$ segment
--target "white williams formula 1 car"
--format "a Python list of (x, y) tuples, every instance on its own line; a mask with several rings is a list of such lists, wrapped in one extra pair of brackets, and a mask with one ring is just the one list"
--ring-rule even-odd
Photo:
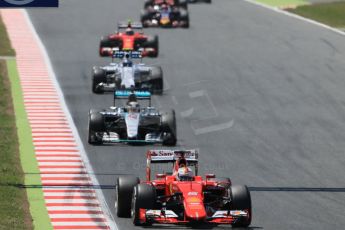
[[(163, 90), (163, 74), (162, 70), (160, 66), (150, 66), (146, 65), (140, 61), (139, 63), (133, 63), (133, 59), (142, 59), (141, 52), (137, 51), (116, 51), (113, 56), (113, 61), (109, 65), (101, 67), (93, 67), (92, 76), (92, 91), (98, 94), (106, 92), (114, 92), (114, 90), (145, 90), (155, 94), (162, 94)], [(115, 57), (121, 60), (120, 62), (114, 62)]]

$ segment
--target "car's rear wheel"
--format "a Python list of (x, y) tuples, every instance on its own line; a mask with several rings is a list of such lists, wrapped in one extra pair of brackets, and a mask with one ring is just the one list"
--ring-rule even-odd
[(152, 185), (146, 184), (138, 184), (138, 185), (134, 187), (134, 190), (132, 196), (131, 214), (132, 220), (134, 225), (138, 226), (143, 225), (150, 225), (150, 223), (148, 223), (142, 220), (140, 220), (140, 209), (154, 209), (156, 201), (156, 189)]
[(152, 66), (151, 69), (150, 76), (152, 87), (151, 92), (152, 90), (152, 93), (160, 95), (163, 93), (163, 86), (164, 88), (163, 79), (163, 72), (161, 67), (159, 66)]
[(184, 24), (181, 26), (184, 28), (189, 28), (189, 15), (187, 11), (183, 10), (181, 10), (180, 17), (180, 22), (181, 20)]
[(140, 16), (140, 20), (143, 26), (144, 27), (148, 27), (148, 24), (146, 23), (149, 19), (150, 21), (150, 13), (146, 10), (142, 10)]
[(109, 40), (109, 36), (102, 36), (101, 39), (99, 48), (99, 52), (100, 56), (104, 57), (105, 56), (109, 56), (109, 53), (106, 53), (102, 52), (102, 48), (112, 48), (116, 47), (121, 48), (122, 46), (122, 41), (117, 39), (116, 40), (110, 39)]
[(105, 36), (101, 37), (101, 39), (99, 47), (99, 55), (102, 56), (107, 56), (106, 54), (102, 52), (102, 48), (107, 47), (111, 47), (111, 42), (109, 38), (107, 37), (109, 36)]
[(232, 223), (232, 227), (248, 227), (251, 223), (252, 215), (251, 198), (250, 193), (247, 186), (243, 185), (245, 186), (235, 185), (237, 186), (232, 186), (230, 187), (231, 203), (230, 208), (231, 206), (231, 210), (245, 210), (249, 213), (249, 217), (241, 219), (237, 222), (233, 224)]
[(183, 8), (187, 10), (188, 8), (188, 0), (178, 0), (178, 3), (179, 7)]
[(117, 178), (115, 188), (115, 210), (118, 217), (130, 217), (131, 211), (131, 201), (134, 187), (140, 182), (138, 177), (130, 176), (131, 175), (127, 176), (121, 176)]
[(104, 93), (103, 88), (98, 85), (101, 83), (106, 83), (106, 72), (102, 69), (98, 67), (94, 67), (92, 73), (92, 91), (97, 94), (99, 94)]
[(163, 145), (171, 146), (175, 146), (177, 141), (176, 134), (176, 123), (175, 112), (174, 110), (170, 110), (170, 111), (163, 113), (161, 119), (162, 131), (166, 133), (166, 135), (163, 140)]
[(144, 44), (143, 43), (144, 48), (152, 48), (156, 51), (155, 52), (151, 52), (147, 55), (150, 57), (157, 57), (159, 53), (159, 39), (157, 35), (153, 36), (149, 36)]
[(148, 8), (148, 7), (152, 6), (153, 2), (152, 0), (145, 0), (144, 4), (144, 8)]

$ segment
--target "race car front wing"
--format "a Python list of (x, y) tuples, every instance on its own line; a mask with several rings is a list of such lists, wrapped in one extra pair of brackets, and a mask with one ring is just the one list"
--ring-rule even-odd
[[(170, 210), (152, 210), (140, 209), (140, 219), (142, 223), (149, 223), (172, 224), (186, 224), (191, 222), (183, 218), (180, 218), (174, 211)], [(217, 211), (212, 215), (201, 221), (202, 222), (210, 224), (234, 224), (244, 218), (245, 219), (249, 218), (249, 212), (245, 210), (232, 210), (228, 211), (220, 210), (222, 211)]]

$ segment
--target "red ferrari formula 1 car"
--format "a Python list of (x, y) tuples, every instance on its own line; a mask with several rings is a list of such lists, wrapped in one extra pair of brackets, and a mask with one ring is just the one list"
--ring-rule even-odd
[(141, 23), (132, 23), (130, 22), (126, 24), (124, 23), (118, 23), (118, 31), (114, 34), (107, 35), (101, 38), (99, 50), (100, 56), (112, 56), (115, 51), (141, 51), (143, 57), (157, 57), (159, 52), (159, 48), (158, 37), (157, 35), (153, 36), (144, 35), (143, 30), (142, 32), (143, 27)]
[(139, 178), (132, 176), (121, 176), (117, 178), (115, 208), (117, 216), (122, 217), (131, 217), (134, 225), (171, 224), (213, 224), (217, 225), (222, 224), (228, 224), (234, 227), (246, 227), (250, 225), (252, 216), (251, 199), (249, 191), (246, 186), (233, 186), (229, 178), (218, 178), (213, 174), (206, 174), (204, 178), (198, 175), (198, 152), (195, 150), (149, 150), (147, 153), (147, 160), (146, 181), (139, 182)]

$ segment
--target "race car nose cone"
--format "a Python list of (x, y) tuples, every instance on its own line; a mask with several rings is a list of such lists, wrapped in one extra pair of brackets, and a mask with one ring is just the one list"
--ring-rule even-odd
[(199, 197), (187, 197), (185, 201), (185, 209), (186, 217), (191, 220), (194, 221), (200, 221), (206, 218), (206, 213), (203, 202), (202, 201)]

